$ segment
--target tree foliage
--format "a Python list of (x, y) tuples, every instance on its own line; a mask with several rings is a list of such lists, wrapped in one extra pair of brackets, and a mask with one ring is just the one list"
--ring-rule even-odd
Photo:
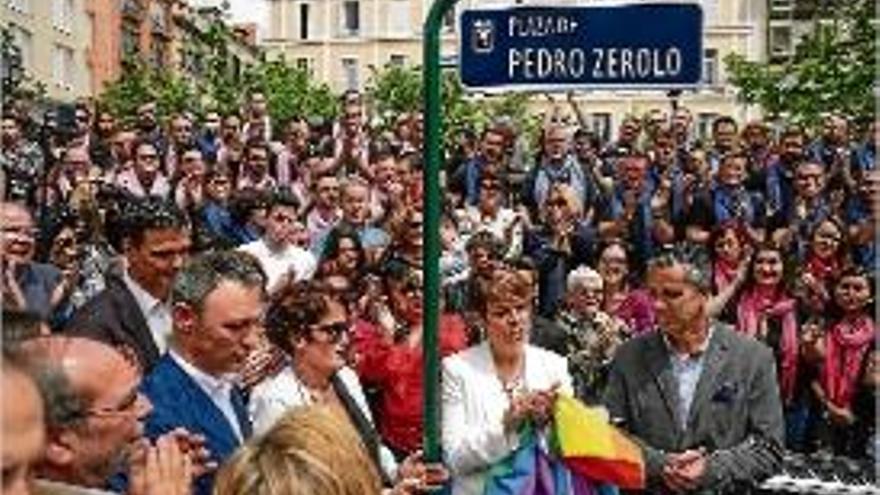
[(326, 84), (314, 82), (306, 70), (289, 65), (280, 61), (263, 62), (251, 67), (245, 76), (245, 87), (250, 91), (259, 90), (265, 94), (270, 113), (277, 122), (284, 122), (294, 117), (333, 119), (338, 114), (338, 99)]
[[(478, 97), (466, 91), (455, 71), (444, 71), (442, 77), (443, 140), (447, 149), (451, 149), (463, 129), (479, 130), (499, 119), (509, 120), (521, 131), (531, 136), (537, 131), (539, 120), (528, 112), (529, 95), (525, 93), (506, 93), (496, 96)], [(379, 118), (379, 127), (386, 129), (392, 125), (395, 116), (405, 112), (416, 112), (423, 108), (422, 68), (412, 66), (389, 65), (381, 69), (374, 69), (367, 85), (366, 94)]]
[(759, 105), (772, 118), (780, 118), (810, 126), (816, 125), (824, 113), (837, 112), (859, 120), (873, 118), (877, 71), (876, 56), (876, 41), (878, 34), (878, 25), (873, 0), (841, 0), (831, 3), (832, 7), (817, 10), (812, 30), (798, 42), (793, 57), (786, 62), (779, 64), (748, 61), (740, 55), (732, 54), (725, 59), (731, 82), (737, 89), (739, 98), (746, 103)]
[(127, 62), (120, 77), (105, 88), (99, 98), (102, 105), (124, 118), (134, 119), (137, 106), (146, 101), (156, 101), (160, 117), (183, 111), (201, 115), (208, 111), (218, 111), (224, 114), (241, 111), (246, 95), (253, 91), (260, 91), (265, 94), (269, 112), (274, 122), (283, 123), (294, 117), (332, 119), (337, 113), (337, 100), (327, 85), (314, 83), (306, 70), (289, 65), (282, 60), (270, 61), (259, 59), (254, 64), (238, 67), (228, 47), (234, 33), (218, 18), (199, 34), (197, 38), (186, 44), (184, 57), (189, 75), (167, 68), (156, 69), (136, 61)]
[(155, 101), (160, 115), (169, 115), (176, 112), (189, 111), (196, 111), (195, 89), (185, 79), (166, 71), (158, 71), (138, 62), (127, 65), (121, 77), (106, 87), (99, 99), (102, 106), (125, 120), (131, 121), (135, 118), (137, 107), (144, 102)]

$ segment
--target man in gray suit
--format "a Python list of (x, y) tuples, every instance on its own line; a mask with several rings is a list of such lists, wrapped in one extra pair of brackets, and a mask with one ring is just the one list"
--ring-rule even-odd
[(616, 352), (604, 400), (612, 419), (633, 435), (643, 449), (649, 493), (748, 493), (751, 487), (779, 471), (782, 461), (784, 426), (774, 361), (770, 349), (757, 341), (738, 334), (724, 324), (709, 320), (707, 305), (710, 295), (708, 277), (697, 267), (667, 254), (652, 261), (648, 270), (648, 285), (653, 295), (660, 331), (642, 335), (625, 343)]

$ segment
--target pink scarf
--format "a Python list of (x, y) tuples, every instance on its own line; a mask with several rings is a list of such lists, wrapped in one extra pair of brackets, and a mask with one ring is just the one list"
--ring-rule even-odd
[(826, 355), (821, 377), (823, 387), (827, 397), (831, 402), (839, 407), (849, 408), (855, 391), (862, 361), (871, 343), (876, 338), (876, 326), (870, 317), (863, 315), (854, 319), (846, 318), (832, 326), (826, 337), (825, 343), (826, 349)]
[(840, 272), (840, 262), (836, 256), (828, 259), (823, 259), (812, 253), (808, 258), (806, 264), (806, 270), (824, 283)]
[(780, 346), (781, 354), (780, 386), (783, 400), (790, 403), (794, 396), (797, 375), (799, 348), (797, 319), (796, 314), (796, 301), (779, 290), (775, 287), (766, 287), (756, 286), (743, 295), (737, 309), (738, 324), (737, 329), (741, 332), (753, 337), (758, 336), (761, 312), (770, 317), (780, 317), (782, 329)]
[(715, 286), (714, 288), (717, 294), (718, 293), (731, 284), (736, 277), (737, 273), (737, 264), (720, 259), (715, 261), (713, 269), (713, 281)]

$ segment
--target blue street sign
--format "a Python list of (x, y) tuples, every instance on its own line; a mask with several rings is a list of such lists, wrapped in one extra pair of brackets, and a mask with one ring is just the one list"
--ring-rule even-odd
[(612, 6), (572, 7), (518, 7), (500, 10), (468, 10), (461, 15), (460, 75), (464, 86), (477, 89), (503, 88), (508, 87), (545, 90), (551, 87), (576, 88), (686, 88), (699, 84), (702, 71), (702, 10), (697, 4), (663, 4), (658, 3)]

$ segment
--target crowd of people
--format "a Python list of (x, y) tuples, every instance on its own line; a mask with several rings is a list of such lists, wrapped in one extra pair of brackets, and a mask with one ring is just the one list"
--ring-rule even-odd
[[(342, 94), (337, 122), (272, 121), (263, 93), (252, 92), (240, 114), (158, 115), (155, 102), (142, 102), (130, 126), (120, 116), (86, 103), (75, 105), (74, 123), (60, 127), (51, 111), (40, 124), (15, 111), (2, 114), (0, 170), (2, 238), (4, 493), (26, 493), (29, 465), (42, 493), (211, 494), (416, 493), (449, 480), (454, 493), (479, 494), (489, 467), (517, 448), (516, 432), (524, 422), (545, 423), (556, 393), (572, 394), (587, 404), (600, 405), (644, 447), (649, 483), (677, 492), (704, 489), (735, 493), (777, 467), (783, 449), (870, 459), (876, 455), (876, 394), (880, 379), (875, 312), (876, 221), (880, 215), (880, 178), (876, 169), (877, 122), (853, 122), (842, 115), (829, 115), (819, 130), (718, 117), (707, 140), (695, 139), (692, 115), (684, 105), (626, 117), (608, 142), (590, 130), (574, 101), (572, 121), (548, 116), (534, 157), (521, 154), (523, 135), (507, 120), (465, 133), (444, 156), (439, 351), (443, 357), (442, 428), (445, 466), (423, 462), (422, 347), (422, 117), (419, 113), (399, 115), (390, 131), (371, 130), (369, 106), (357, 91)], [(658, 395), (644, 389), (656, 377)]]

